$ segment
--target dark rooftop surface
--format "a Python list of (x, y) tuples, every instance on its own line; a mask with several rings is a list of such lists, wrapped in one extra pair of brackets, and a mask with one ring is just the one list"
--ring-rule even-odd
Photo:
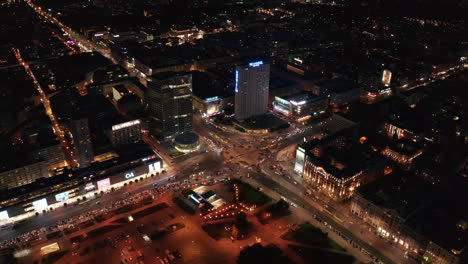
[(399, 139), (398, 141), (393, 141), (389, 144), (389, 148), (392, 150), (397, 152), (403, 155), (409, 156), (414, 154), (421, 150), (422, 146), (419, 144), (412, 141), (403, 139)]
[(332, 80), (328, 80), (315, 84), (318, 86), (322, 88), (328, 89), (330, 91), (336, 93), (342, 93), (353, 89), (357, 89), (358, 87), (357, 85), (350, 81), (342, 79), (334, 79)]
[(288, 96), (283, 97), (282, 99), (286, 99), (285, 100), (297, 102), (304, 101), (308, 102), (308, 103), (323, 99), (325, 97), (323, 96), (318, 96), (308, 92), (302, 92)]
[(165, 72), (162, 72), (154, 74), (150, 76), (151, 78), (156, 80), (160, 80), (160, 81), (172, 78), (180, 76), (184, 76), (190, 74), (187, 72), (180, 72), (169, 71)]
[(230, 84), (233, 80), (218, 77), (217, 75), (212, 73), (204, 72), (192, 71), (192, 76), (193, 94), (198, 97), (204, 99), (213, 97), (217, 96), (222, 97), (234, 96), (234, 89), (230, 89), (232, 88)]
[(313, 163), (325, 169), (329, 173), (338, 178), (345, 179), (351, 177), (367, 168), (372, 162), (378, 162), (377, 155), (365, 146), (357, 143), (348, 142), (343, 146), (339, 147), (334, 145), (318, 146), (323, 151), (319, 157), (312, 154), (307, 156)]
[(183, 144), (186, 145), (190, 144), (194, 144), (199, 140), (199, 136), (197, 134), (190, 132), (185, 132), (175, 137), (175, 142), (179, 144)]

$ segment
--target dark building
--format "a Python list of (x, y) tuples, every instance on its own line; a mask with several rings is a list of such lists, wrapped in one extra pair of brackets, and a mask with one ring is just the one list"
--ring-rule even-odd
[(192, 117), (193, 113), (192, 98), (192, 75), (185, 73), (181, 73), (167, 72), (154, 75), (148, 78), (148, 87), (145, 98), (146, 98), (147, 110), (149, 117), (149, 128), (160, 140), (167, 141), (184, 132), (188, 132), (192, 130)]
[(77, 118), (72, 120), (70, 124), (74, 147), (74, 156), (80, 168), (88, 167), (93, 160), (94, 159), (93, 148), (92, 146), (88, 120), (87, 118)]
[(466, 185), (461, 184), (448, 190), (441, 189), (425, 182), (409, 172), (397, 171), (393, 173), (359, 189), (351, 202), (351, 212), (366, 222), (382, 238), (393, 243), (414, 257), (424, 259), (424, 263), (457, 264), (465, 263), (463, 254), (466, 247), (466, 210), (459, 210), (465, 205), (462, 197), (466, 191)]
[(127, 122), (119, 123), (114, 125), (108, 130), (108, 134), (110, 139), (113, 146), (116, 147), (127, 145), (141, 141), (141, 121), (138, 119), (132, 120)]

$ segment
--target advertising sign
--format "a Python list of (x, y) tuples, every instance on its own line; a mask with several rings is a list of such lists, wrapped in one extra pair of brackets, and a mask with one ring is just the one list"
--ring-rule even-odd
[(110, 186), (111, 185), (110, 182), (110, 178), (106, 178), (106, 179), (101, 180), (97, 182), (98, 189), (100, 190)]
[(385, 69), (383, 72), (382, 79), (382, 83), (386, 86), (390, 86), (392, 76), (392, 72), (389, 70)]
[(85, 190), (88, 191), (93, 190), (95, 187), (96, 186), (92, 183), (87, 183), (85, 187)]
[(55, 195), (55, 197), (56, 201), (60, 202), (61, 201), (65, 201), (69, 199), (69, 192), (67, 191), (65, 192), (63, 192)]
[(33, 206), (35, 211), (41, 212), (43, 210), (47, 209), (48, 205), (46, 198), (42, 198), (44, 199), (37, 200), (32, 203)]
[(9, 216), (7, 211), (5, 210), (3, 211), (1, 211), (0, 214), (0, 222), (4, 221), (9, 219)]
[(149, 169), (149, 172), (159, 171), (161, 168), (161, 162), (159, 161), (156, 162), (148, 165)]
[(296, 159), (294, 171), (295, 171), (298, 173), (302, 173), (304, 168), (305, 158), (305, 150), (300, 147), (299, 147), (296, 152)]
[(125, 179), (130, 179), (136, 176), (136, 175), (135, 171), (129, 171), (128, 173), (127, 171), (124, 175)]

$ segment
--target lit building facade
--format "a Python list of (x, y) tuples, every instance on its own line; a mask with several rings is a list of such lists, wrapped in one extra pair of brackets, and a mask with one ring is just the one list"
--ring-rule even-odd
[(324, 96), (317, 96), (307, 93), (300, 93), (292, 96), (282, 97), (276, 96), (273, 103), (273, 110), (289, 118), (299, 121), (304, 121), (319, 115), (325, 113), (328, 107), (328, 97)]
[(304, 182), (312, 189), (320, 191), (335, 200), (344, 200), (350, 198), (355, 192), (358, 187), (371, 181), (376, 178), (381, 177), (384, 173), (385, 161), (379, 154), (372, 151), (367, 151), (357, 144), (353, 144), (352, 139), (342, 137), (336, 138), (327, 138), (320, 140), (314, 140), (299, 147), (296, 152), (295, 172), (303, 176)]
[[(421, 260), (421, 263), (454, 264), (463, 264), (463, 252), (465, 245), (463, 241), (463, 232), (458, 226), (445, 220), (453, 217), (444, 215), (444, 209), (432, 209), (431, 206), (438, 207), (434, 201), (437, 197), (431, 198), (431, 192), (421, 191), (409, 186), (413, 185), (420, 186), (425, 184), (413, 181), (407, 177), (401, 183), (397, 183), (390, 178), (399, 179), (399, 175), (389, 175), (388, 179), (383, 177), (385, 184), (378, 181), (374, 182), (375, 186), (366, 186), (354, 195), (351, 201), (351, 212), (371, 226), (380, 237), (398, 246), (408, 255)], [(428, 222), (444, 227), (444, 237), (441, 241), (439, 236), (434, 234), (434, 225), (429, 231), (421, 226), (428, 225)], [(440, 215), (440, 219), (431, 219)], [(419, 197), (415, 199), (409, 197)]]
[[(156, 176), (163, 170), (163, 163), (161, 159), (154, 154), (149, 156), (143, 157), (136, 152), (133, 158), (117, 166), (112, 162), (109, 163), (110, 167), (106, 168), (102, 168), (96, 171), (94, 177), (89, 177), (88, 172), (83, 175), (79, 171), (67, 172), (75, 179), (43, 186), (41, 188), (15, 195), (10, 195), (2, 196), (0, 200), (0, 223), (14, 221), (34, 216), (36, 212), (41, 213), (48, 210), (62, 206), (66, 203), (71, 204), (78, 201), (76, 199), (85, 196), (89, 198), (101, 191), (107, 191), (113, 188), (119, 188), (125, 184), (136, 180), (140, 181), (147, 177)], [(13, 192), (18, 190), (5, 190), (5, 192)], [(24, 175), (30, 175), (30, 172)]]
[[(393, 144), (396, 146), (387, 146), (382, 152), (383, 155), (388, 158), (400, 164), (403, 168), (407, 168), (408, 169), (411, 165), (414, 159), (422, 154), (424, 152), (420, 149), (415, 149), (414, 147), (410, 146), (405, 146), (403, 142), (399, 144)], [(398, 145), (402, 145), (399, 148)]]
[(407, 138), (412, 139), (417, 137), (414, 133), (406, 129), (402, 128), (390, 123), (385, 123), (383, 126), (383, 128), (386, 133), (388, 137), (392, 137), (397, 134), (397, 138)]
[(80, 168), (88, 167), (90, 165), (94, 158), (93, 146), (92, 145), (89, 127), (88, 120), (87, 118), (72, 119), (70, 125), (74, 148), (74, 157)]
[(109, 130), (110, 135), (110, 139), (114, 147), (136, 143), (141, 141), (141, 121), (139, 119), (117, 124), (112, 126), (110, 132)]
[(193, 104), (195, 108), (196, 109), (201, 113), (203, 117), (211, 117), (220, 114), (224, 112), (224, 108), (223, 110), (224, 104), (223, 99), (217, 96), (206, 98), (202, 98), (195, 96), (193, 96)]
[(165, 141), (171, 140), (178, 135), (192, 130), (193, 114), (192, 91), (192, 75), (184, 73), (165, 72), (147, 78), (148, 86), (147, 92), (145, 97), (147, 105), (147, 109), (149, 116), (149, 128), (160, 140)]
[(390, 70), (386, 69), (383, 71), (382, 78), (382, 84), (383, 84), (387, 87), (389, 87), (391, 83), (392, 77), (392, 72)]
[(422, 250), (418, 243), (419, 236), (417, 239), (411, 237), (411, 231), (404, 227), (404, 220), (394, 211), (390, 210), (386, 210), (371, 202), (366, 199), (359, 193), (352, 198), (351, 205), (351, 212), (358, 216), (375, 229), (381, 237), (391, 240), (407, 250)]
[(358, 171), (353, 175), (345, 177), (340, 176), (336, 176), (328, 172), (322, 167), (315, 165), (312, 161), (306, 160), (305, 163), (303, 175), (306, 183), (321, 191), (325, 193), (332, 198), (336, 200), (343, 200), (348, 198), (353, 195), (355, 190), (360, 186), (363, 179), (363, 171)]
[(396, 162), (401, 165), (402, 168), (406, 169), (410, 168), (412, 164), (414, 159), (423, 154), (423, 145), (421, 142), (421, 137), (418, 136), (410, 131), (401, 128), (389, 123), (385, 123), (383, 127), (384, 134), (393, 141), (385, 147), (381, 152), (387, 158)]
[(65, 166), (65, 157), (64, 153), (62, 149), (62, 145), (58, 143), (59, 144), (52, 145), (38, 149), (33, 151), (29, 154), (31, 157), (35, 157), (39, 158), (43, 160), (47, 163), (48, 169), (51, 170)]
[(242, 121), (251, 117), (265, 114), (268, 110), (268, 97), (270, 73), (270, 65), (262, 61), (256, 61), (245, 65), (237, 66), (235, 70), (235, 118), (240, 121)]
[(0, 189), (10, 189), (18, 187), (32, 183), (37, 179), (42, 178), (49, 177), (48, 162), (40, 160), (42, 161), (38, 161), (13, 168), (10, 168), (1, 172), (0, 173)]

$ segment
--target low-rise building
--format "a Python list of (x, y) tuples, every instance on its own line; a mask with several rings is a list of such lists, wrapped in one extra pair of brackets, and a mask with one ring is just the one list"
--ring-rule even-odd
[(424, 263), (434, 263), (453, 264), (464, 263), (462, 258), (466, 245), (466, 226), (462, 224), (467, 212), (460, 212), (459, 207), (464, 203), (458, 198), (462, 193), (454, 189), (453, 196), (441, 191), (408, 172), (397, 171), (361, 188), (353, 198), (351, 202), (351, 212), (358, 216), (371, 226), (380, 237), (401, 247), (406, 253), (414, 258), (424, 260)]
[(0, 173), (0, 189), (10, 189), (18, 187), (32, 183), (38, 179), (41, 178), (49, 177), (49, 173), (48, 166), (47, 162), (43, 160), (35, 160), (37, 161), (25, 163), (12, 165), (10, 162), (8, 167), (4, 167)]
[(223, 113), (229, 105), (233, 106), (234, 100), (234, 91), (233, 82), (227, 72), (218, 73), (208, 72), (201, 72), (196, 71), (192, 72), (193, 92), (193, 107), (200, 112), (203, 117), (211, 117)]
[(345, 80), (341, 79), (335, 79), (331, 80), (327, 80), (319, 82), (314, 85), (312, 89), (313, 93), (317, 95), (330, 94), (330, 104), (335, 105), (339, 105), (346, 104), (359, 99), (363, 92), (362, 88), (350, 81)]
[(422, 146), (416, 142), (411, 141), (402, 139), (396, 141), (392, 141), (382, 152), (384, 156), (396, 162), (406, 169), (409, 169), (414, 159), (423, 153)]
[(357, 188), (384, 174), (385, 161), (378, 153), (373, 151), (366, 146), (359, 143), (345, 132), (327, 137), (320, 140), (315, 139), (298, 148), (296, 158), (295, 171), (303, 176), (305, 182), (309, 187), (321, 191), (335, 200), (343, 200), (349, 198), (353, 195)]
[(327, 110), (328, 106), (328, 96), (317, 96), (306, 92), (302, 92), (294, 95), (283, 97), (276, 96), (273, 105), (273, 110), (280, 113), (289, 118), (299, 121), (305, 121), (305, 120), (323, 113)]

